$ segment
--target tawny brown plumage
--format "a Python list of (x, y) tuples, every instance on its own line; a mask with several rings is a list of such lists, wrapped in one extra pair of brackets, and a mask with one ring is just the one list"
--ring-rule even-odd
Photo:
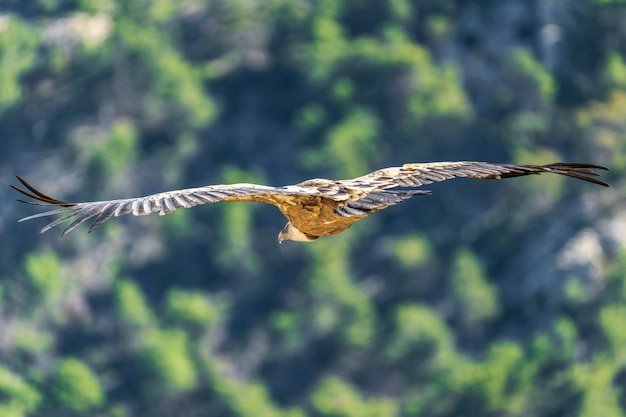
[(201, 204), (225, 201), (237, 201), (260, 202), (274, 205), (290, 220), (279, 235), (279, 240), (311, 241), (323, 236), (338, 234), (366, 216), (417, 195), (428, 194), (429, 191), (414, 189), (420, 186), (458, 177), (497, 179), (545, 173), (560, 174), (608, 187), (607, 183), (597, 178), (599, 174), (594, 169), (608, 170), (603, 166), (581, 163), (558, 163), (546, 165), (529, 165), (495, 164), (480, 162), (435, 162), (431, 163), (415, 163), (378, 170), (363, 176), (348, 180), (313, 179), (294, 185), (275, 187), (245, 183), (226, 185), (214, 185), (172, 191), (135, 198), (77, 203), (70, 203), (58, 200), (39, 191), (17, 175), (25, 189), (10, 185), (16, 190), (34, 200), (30, 201), (18, 200), (25, 203), (56, 207), (55, 209), (23, 218), (21, 221), (58, 214), (64, 214), (41, 229), (42, 233), (69, 219), (74, 219), (61, 235), (65, 235), (90, 218), (97, 217), (88, 232), (93, 231), (113, 216), (132, 214), (136, 216), (157, 213), (163, 216), (181, 207), (188, 208)]

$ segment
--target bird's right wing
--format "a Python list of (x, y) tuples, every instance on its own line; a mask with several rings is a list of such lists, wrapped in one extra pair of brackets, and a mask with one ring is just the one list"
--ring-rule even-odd
[(11, 185), (13, 189), (32, 199), (32, 201), (18, 200), (24, 203), (54, 207), (54, 209), (26, 217), (19, 220), (23, 221), (60, 214), (64, 214), (47, 225), (40, 231), (43, 233), (69, 219), (74, 219), (63, 232), (62, 236), (70, 232), (90, 218), (97, 217), (89, 229), (89, 233), (96, 229), (110, 218), (128, 214), (139, 216), (155, 213), (162, 215), (168, 214), (181, 207), (188, 208), (203, 204), (225, 201), (245, 201), (269, 203), (275, 205), (280, 196), (304, 196), (314, 194), (315, 190), (297, 186), (273, 187), (246, 183), (223, 185), (215, 185), (170, 191), (136, 198), (74, 203), (70, 203), (55, 199), (41, 192), (17, 175), (16, 177), (26, 189)]
[(354, 188), (391, 189), (398, 187), (404, 187), (411, 188), (459, 177), (486, 179), (498, 179), (546, 173), (552, 173), (567, 176), (608, 187), (607, 183), (598, 178), (599, 174), (593, 169), (608, 170), (605, 166), (581, 163), (556, 163), (545, 165), (530, 165), (498, 164), (482, 162), (461, 161), (455, 162), (410, 163), (399, 167), (384, 168), (354, 179), (338, 181), (343, 185)]

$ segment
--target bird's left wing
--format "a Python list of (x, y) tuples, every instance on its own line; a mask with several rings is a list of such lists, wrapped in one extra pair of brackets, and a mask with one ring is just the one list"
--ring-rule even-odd
[(608, 170), (603, 166), (581, 163), (557, 163), (545, 165), (529, 165), (497, 164), (482, 162), (462, 161), (455, 162), (410, 163), (399, 167), (385, 168), (351, 180), (338, 181), (344, 185), (349, 187), (366, 188), (384, 190), (401, 187), (411, 188), (459, 177), (491, 179), (496, 179), (546, 173), (552, 173), (567, 176), (605, 186), (609, 184), (597, 178), (599, 174), (594, 169)]
[(138, 216), (156, 213), (163, 215), (170, 213), (180, 207), (188, 208), (203, 204), (225, 201), (250, 201), (262, 202), (276, 205), (281, 196), (295, 196), (315, 194), (316, 190), (312, 188), (296, 186), (274, 187), (247, 183), (223, 185), (215, 185), (171, 191), (135, 198), (75, 203), (70, 203), (58, 200), (47, 195), (38, 190), (19, 176), (15, 176), (26, 189), (11, 185), (13, 189), (32, 199), (32, 201), (18, 200), (24, 203), (54, 207), (54, 209), (20, 219), (22, 221), (59, 214), (64, 214), (45, 226), (41, 231), (41, 234), (69, 219), (74, 219), (63, 232), (62, 236), (72, 231), (78, 226), (91, 218), (96, 217), (95, 222), (90, 226), (89, 232), (93, 231), (110, 218), (128, 214)]

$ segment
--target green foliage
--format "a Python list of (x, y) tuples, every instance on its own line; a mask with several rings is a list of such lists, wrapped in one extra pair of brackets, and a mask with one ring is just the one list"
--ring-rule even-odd
[(432, 255), (432, 248), (427, 238), (419, 235), (411, 235), (403, 237), (397, 237), (393, 243), (393, 254), (402, 265), (408, 268), (423, 266), (429, 261)]
[(34, 354), (43, 352), (49, 349), (54, 343), (52, 335), (45, 331), (41, 331), (32, 327), (22, 326), (16, 332), (14, 336), (15, 347), (22, 351), (32, 353)]
[(89, 13), (109, 13), (114, 11), (116, 7), (116, 0), (79, 0), (82, 10)]
[(126, 323), (137, 326), (146, 326), (151, 325), (154, 321), (154, 316), (143, 295), (140, 289), (134, 282), (128, 280), (120, 279), (115, 282), (115, 290), (118, 312), (121, 317)]
[(39, 6), (42, 10), (47, 12), (54, 11), (62, 0), (37, 0), (37, 2)]
[(389, 0), (389, 6), (394, 16), (401, 20), (405, 20), (409, 18), (411, 14), (412, 10), (412, 6), (410, 1), (406, 0)]
[(38, 31), (19, 19), (15, 16), (3, 16), (0, 22), (0, 114), (22, 98), (23, 89), (20, 83), (20, 77), (34, 66), (36, 59), (36, 55), (38, 44)]
[(516, 49), (512, 55), (513, 75), (525, 78), (532, 82), (532, 86), (536, 89), (542, 103), (549, 104), (554, 100), (555, 92), (555, 83), (553, 77), (544, 67), (541, 62), (535, 59), (530, 52), (524, 49)]
[(555, 323), (554, 327), (554, 331), (558, 336), (560, 340), (561, 348), (561, 352), (562, 356), (566, 357), (570, 357), (574, 354), (576, 345), (577, 337), (577, 330), (574, 323), (570, 320), (561, 316)]
[(344, 66), (352, 62), (359, 62), (368, 67), (386, 67), (410, 74), (409, 93), (406, 105), (415, 123), (430, 117), (455, 117), (465, 119), (471, 117), (471, 107), (462, 88), (458, 70), (454, 65), (448, 64), (441, 66), (434, 64), (427, 50), (409, 40), (404, 32), (390, 26), (385, 32), (383, 38), (362, 37), (351, 40), (346, 39), (341, 26), (334, 20), (323, 16), (313, 22), (313, 34), (315, 42), (303, 52), (302, 57), (308, 64), (307, 69), (314, 82), (329, 79)]
[(316, 268), (310, 272), (310, 288), (318, 302), (315, 307), (314, 316), (315, 326), (322, 332), (328, 332), (341, 325), (343, 338), (347, 343), (357, 346), (366, 346), (370, 344), (375, 332), (375, 315), (371, 301), (363, 289), (353, 282), (348, 266), (345, 261), (346, 257), (341, 255), (342, 251), (347, 251), (349, 247), (349, 240), (343, 235), (337, 237), (333, 242), (320, 240), (319, 244), (307, 246), (312, 258), (318, 260), (312, 263)]
[(281, 311), (274, 313), (271, 319), (271, 326), (278, 331), (285, 340), (287, 347), (291, 348), (296, 347), (301, 345), (302, 341), (300, 329), (302, 324), (300, 317), (297, 314), (285, 311)]
[(193, 324), (202, 325), (210, 325), (215, 323), (219, 320), (220, 314), (218, 307), (212, 301), (202, 294), (196, 292), (173, 288), (168, 292), (167, 301), (167, 311), (168, 315), (171, 319), (185, 321)]
[[(173, 145), (162, 149), (163, 157), (166, 165), (163, 168), (164, 178), (168, 184), (175, 184), (181, 181), (184, 174), (184, 168), (188, 160), (192, 159), (199, 150), (199, 139), (194, 133), (186, 131), (178, 134)], [(176, 216), (187, 211), (175, 211)], [(172, 220), (171, 216), (167, 216), (165, 221)]]
[(25, 261), (25, 269), (30, 281), (39, 292), (46, 298), (57, 296), (62, 292), (64, 287), (61, 267), (62, 267), (59, 257), (51, 250), (47, 249), (37, 254), (29, 255)]
[(310, 398), (313, 406), (322, 416), (343, 417), (389, 417), (398, 415), (397, 405), (391, 399), (375, 398), (366, 400), (362, 398), (358, 390), (346, 382), (336, 377), (330, 377), (321, 382)]
[(318, 127), (323, 124), (326, 120), (327, 116), (323, 108), (318, 103), (312, 103), (302, 108), (297, 114), (296, 118), (294, 123), (296, 127), (305, 131), (309, 131), (310, 130)]
[(170, 213), (162, 219), (162, 225), (165, 231), (169, 234), (175, 236), (190, 236), (193, 234), (193, 230), (189, 227), (191, 223), (189, 211), (180, 209)]
[(190, 353), (189, 340), (187, 334), (180, 330), (174, 329), (159, 330), (157, 329), (150, 329), (145, 336), (143, 352), (143, 361), (151, 372), (160, 382), (165, 388), (173, 393), (183, 393), (193, 389), (197, 383), (197, 371)]
[(433, 369), (442, 369), (447, 367), (455, 361), (455, 354), (452, 333), (444, 321), (431, 309), (426, 306), (413, 304), (400, 305), (396, 310), (394, 318), (395, 326), (395, 332), (386, 348), (387, 355), (394, 359), (399, 359), (403, 356), (418, 353), (420, 357), (427, 358), (427, 362)]
[(490, 410), (507, 410), (516, 414), (524, 409), (527, 396), (517, 394), (527, 394), (520, 391), (519, 379), (523, 375), (522, 368), (524, 364), (524, 355), (519, 345), (511, 342), (500, 342), (492, 345), (483, 364), (479, 367), (474, 368), (475, 374), (473, 381), (474, 388), (486, 401)]
[[(469, 104), (462, 88), (458, 69), (452, 65), (447, 65), (440, 69), (431, 67), (430, 71), (418, 74), (416, 84), (425, 85), (431, 91), (418, 94), (417, 91), (408, 104), (411, 115), (419, 120), (429, 117), (456, 117), (464, 119), (471, 117), (471, 112)], [(435, 94), (435, 91), (440, 91), (442, 94)]]
[(626, 63), (621, 55), (612, 51), (607, 58), (605, 69), (605, 76), (607, 80), (611, 85), (626, 89)]
[(450, 22), (446, 16), (440, 15), (433, 15), (428, 18), (427, 24), (428, 30), (433, 36), (440, 37), (448, 34), (451, 30), (450, 26)]
[(564, 290), (564, 294), (566, 298), (570, 303), (575, 304), (581, 304), (589, 301), (594, 295), (590, 292), (588, 286), (585, 286), (583, 282), (577, 277), (573, 276), (565, 282)]
[(177, 1), (173, 0), (158, 0), (149, 2), (149, 6), (147, 12), (152, 21), (160, 22), (168, 20), (174, 17), (175, 13), (178, 12), (179, 5)]
[(605, 153), (607, 158), (607, 162), (611, 167), (611, 169), (621, 172), (626, 171), (626, 142), (624, 139), (626, 136), (626, 123), (624, 120), (623, 115), (626, 110), (626, 91), (615, 89), (610, 91), (607, 97), (601, 101), (592, 101), (584, 108), (580, 109), (577, 115), (578, 123), (580, 127), (587, 130), (597, 148)]
[(620, 417), (625, 414), (620, 406), (620, 400), (618, 392), (613, 383), (617, 370), (613, 363), (605, 358), (594, 358), (593, 362), (576, 364), (572, 370), (572, 378), (576, 383), (582, 392), (583, 399), (579, 416), (584, 417), (600, 416), (615, 417)]
[(315, 80), (322, 80), (328, 78), (330, 74), (334, 69), (337, 61), (344, 57), (349, 46), (343, 35), (341, 25), (333, 19), (326, 17), (319, 17), (313, 21), (311, 28), (312, 34), (316, 40), (315, 44), (311, 45), (304, 55), (311, 62), (317, 63), (314, 67), (309, 69), (311, 77)]
[(102, 162), (107, 172), (108, 177), (114, 178), (122, 173), (124, 168), (134, 163), (137, 156), (138, 140), (138, 135), (135, 127), (129, 120), (122, 120), (113, 125), (110, 132), (104, 141), (99, 144), (95, 152), (95, 156)]
[(344, 78), (337, 81), (333, 89), (333, 96), (339, 101), (345, 102), (350, 100), (354, 94), (354, 87), (353, 83), (349, 80)]
[(608, 264), (606, 268), (606, 279), (609, 289), (609, 293), (613, 296), (611, 301), (616, 302), (620, 302), (626, 299), (626, 248), (620, 248), (615, 255), (615, 256)]
[(127, 19), (119, 19), (118, 24), (118, 32), (125, 45), (144, 59), (152, 72), (155, 84), (155, 96), (151, 97), (146, 103), (149, 112), (156, 118), (165, 118), (170, 101), (178, 105), (192, 126), (197, 127), (207, 124), (216, 116), (216, 106), (214, 102), (203, 90), (201, 72), (187, 61), (183, 60), (164, 35), (164, 33), (155, 27), (141, 27)]
[(626, 3), (626, 0), (590, 0), (592, 4), (595, 4), (601, 6), (613, 6), (622, 4)]
[(10, 417), (15, 416), (24, 416), (35, 411), (41, 403), (41, 395), (36, 389), (26, 382), (19, 375), (12, 372), (0, 364), (0, 411), (2, 415)]
[(51, 378), (51, 387), (54, 396), (58, 402), (69, 409), (79, 412), (85, 412), (98, 407), (104, 403), (105, 397), (102, 385), (97, 376), (87, 365), (76, 359), (64, 359), (57, 364), (54, 369)]
[(484, 271), (477, 257), (468, 248), (464, 248), (457, 251), (454, 260), (451, 273), (452, 283), (452, 291), (460, 307), (462, 319), (467, 323), (471, 324), (492, 318), (498, 313), (499, 307), (497, 293), (493, 286), (489, 283)]
[(254, 417), (258, 416), (267, 417), (304, 417), (305, 415), (299, 408), (293, 408), (284, 410), (273, 404), (265, 386), (261, 383), (257, 382), (250, 382), (248, 383), (229, 378), (219, 373), (213, 373), (212, 378), (213, 388), (220, 396), (234, 414), (243, 417)]
[(362, 108), (351, 113), (343, 120), (333, 126), (326, 136), (325, 145), (319, 151), (307, 152), (305, 162), (315, 166), (330, 166), (334, 168), (339, 176), (350, 178), (362, 175), (369, 171), (369, 167), (366, 162), (377, 153), (376, 139), (378, 132), (378, 123), (375, 117)]
[(626, 353), (624, 350), (624, 346), (626, 346), (626, 329), (624, 325), (626, 318), (626, 306), (619, 304), (621, 305), (607, 305), (602, 308), (599, 313), (598, 319), (601, 329), (605, 336), (610, 347), (609, 351), (614, 359), (619, 364), (626, 364)]

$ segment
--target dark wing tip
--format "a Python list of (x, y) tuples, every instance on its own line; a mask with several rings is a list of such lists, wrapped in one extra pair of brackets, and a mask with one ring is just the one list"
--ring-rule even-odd
[(558, 166), (574, 168), (580, 168), (599, 169), (607, 171), (611, 171), (608, 167), (601, 165), (586, 163), (556, 163), (548, 165), (551, 166)]
[(585, 163), (553, 163), (555, 164), (544, 165), (544, 167), (556, 173), (578, 179), (600, 185), (606, 187), (611, 187), (608, 183), (597, 178), (601, 175), (593, 170), (596, 169), (609, 171), (608, 167), (600, 165)]
[(11, 188), (28, 197), (35, 201), (27, 201), (20, 199), (16, 200), (23, 203), (32, 204), (37, 204), (42, 203), (61, 206), (66, 207), (70, 207), (75, 205), (75, 204), (62, 201), (49, 196), (43, 193), (30, 184), (23, 178), (16, 174), (15, 176), (18, 180), (26, 189), (26, 190), (14, 185), (10, 184), (9, 185)]

